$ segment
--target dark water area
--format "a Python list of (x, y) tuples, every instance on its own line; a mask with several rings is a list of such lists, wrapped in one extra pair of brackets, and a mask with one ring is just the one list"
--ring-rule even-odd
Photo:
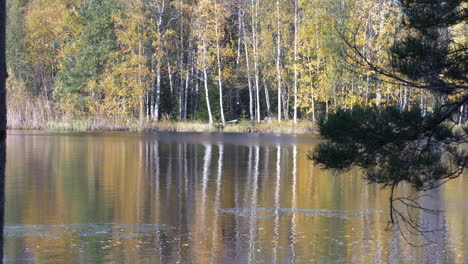
[[(364, 182), (358, 170), (340, 174), (324, 170), (307, 159), (307, 154), (321, 140), (311, 136), (197, 133), (139, 133), (117, 132), (75, 133), (49, 133), (29, 131), (8, 131), (7, 147), (4, 263), (10, 263), (468, 263), (468, 233), (467, 176), (461, 177), (430, 193), (431, 197), (420, 201), (424, 205), (445, 211), (435, 216), (419, 215), (421, 223), (442, 231), (431, 234), (432, 245), (418, 248), (410, 246), (398, 231), (385, 231), (389, 219), (388, 208), (388, 191)], [(411, 195), (411, 187), (399, 186), (398, 194)], [(414, 241), (419, 238), (409, 236)]]

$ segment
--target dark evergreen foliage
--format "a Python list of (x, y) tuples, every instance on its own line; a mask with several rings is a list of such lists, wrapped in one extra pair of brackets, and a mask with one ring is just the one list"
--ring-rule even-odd
[(444, 93), (453, 93), (460, 92), (460, 86), (465, 86), (468, 79), (468, 55), (466, 43), (454, 42), (451, 36), (450, 27), (467, 21), (468, 17), (468, 9), (461, 4), (467, 1), (460, 0), (438, 1), (414, 0), (402, 0), (401, 3), (403, 14), (402, 22), (403, 26), (402, 37), (391, 47), (391, 51), (393, 59), (391, 66), (398, 72), (409, 78), (412, 81), (417, 81), (422, 83), (432, 90), (437, 90)]
[(24, 41), (26, 35), (24, 31), (24, 9), (28, 1), (24, 0), (10, 0), (7, 4), (7, 10), (8, 14), (7, 23), (8, 33), (6, 37), (6, 54), (8, 67), (10, 68), (11, 74), (22, 80), (27, 80), (31, 78), (31, 72), (32, 70), (28, 60), (27, 48)]
[(117, 46), (116, 41), (116, 37), (114, 31), (114, 22), (112, 16), (116, 9), (116, 3), (112, 0), (95, 0), (88, 3), (82, 12), (83, 22), (81, 33), (78, 37), (76, 44), (76, 48), (70, 50), (63, 60), (63, 71), (59, 73), (58, 78), (66, 90), (75, 92), (86, 93), (83, 89), (87, 82), (91, 80), (97, 80), (103, 71), (106, 64), (110, 57), (110, 53), (115, 50)]
[(456, 146), (468, 139), (467, 128), (456, 129), (447, 123), (433, 123), (437, 116), (429, 116), (423, 117), (419, 109), (403, 112), (395, 108), (389, 108), (382, 110), (371, 108), (356, 108), (351, 111), (340, 111), (330, 116), (328, 120), (323, 119), (319, 123), (321, 135), (330, 141), (320, 144), (310, 156), (318, 163), (324, 164), (326, 168), (345, 170), (355, 166), (363, 168), (365, 177), (368, 181), (389, 186), (408, 181), (416, 190), (427, 190), (438, 186), (445, 181), (459, 176), (463, 169), (468, 167), (468, 153)]

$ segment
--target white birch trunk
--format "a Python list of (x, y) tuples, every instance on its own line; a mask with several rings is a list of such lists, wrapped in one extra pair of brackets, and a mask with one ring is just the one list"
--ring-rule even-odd
[(267, 111), (268, 121), (271, 122), (271, 108), (269, 94), (267, 83), (265, 79), (263, 79), (264, 88), (265, 96), (267, 107)]
[(237, 50), (236, 65), (239, 65), (240, 61), (241, 53), (241, 39), (242, 15), (242, 0), (238, 0), (238, 33), (237, 46)]
[(187, 119), (187, 106), (188, 94), (189, 84), (190, 78), (189, 80), (190, 73), (189, 75), (190, 67), (191, 66), (187, 65), (187, 70), (186, 75), (185, 86), (184, 95), (183, 102), (184, 100), (183, 112), (182, 119), (185, 120)]
[(160, 103), (161, 83), (161, 61), (160, 57), (157, 58), (156, 69), (156, 96), (154, 106), (154, 110), (153, 119), (156, 121), (160, 120), (159, 119), (159, 109)]
[(212, 116), (211, 107), (209, 99), (208, 79), (207, 72), (207, 64), (206, 66), (207, 60), (207, 56), (206, 43), (204, 39), (203, 42), (203, 48), (202, 46), (203, 52), (203, 72), (204, 78), (205, 96), (206, 102), (209, 119), (210, 124), (213, 124), (213, 120)]
[(251, 24), (252, 30), (252, 44), (253, 48), (254, 68), (255, 81), (256, 99), (256, 112), (257, 122), (260, 122), (261, 118), (260, 109), (260, 98), (259, 93), (260, 89), (259, 84), (258, 58), (257, 49), (258, 44), (257, 37), (257, 32), (256, 28), (257, 28), (256, 22), (258, 14), (258, 1), (256, 1), (252, 0), (252, 26)]
[(242, 23), (242, 28), (244, 40), (244, 45), (246, 60), (246, 66), (248, 83), (249, 95), (249, 105), (250, 119), (252, 123), (254, 121), (253, 104), (253, 95), (251, 82), (250, 69), (250, 63), (248, 49), (248, 44), (247, 37), (245, 33), (245, 25), (243, 20)]
[(298, 49), (297, 51), (298, 39), (298, 5), (297, 1), (299, 0), (294, 0), (294, 115), (293, 120), (294, 118), (294, 123), (297, 124), (297, 116), (298, 106), (297, 102), (298, 86), (297, 82), (298, 76), (297, 63)]
[(223, 105), (223, 91), (222, 80), (221, 63), (220, 54), (219, 33), (219, 16), (217, 7), (217, 3), (216, 0), (214, 4), (215, 10), (215, 35), (216, 39), (217, 59), (218, 76), (219, 94), (219, 103), (220, 107), (221, 121), (223, 125), (225, 125), (225, 121)]
[(173, 93), (173, 89), (172, 74), (172, 70), (168, 61), (167, 66), (168, 72), (169, 84), (171, 96)]
[(140, 108), (139, 114), (140, 122), (141, 124), (143, 121), (145, 116), (144, 109), (144, 105), (145, 95), (144, 88), (142, 82), (142, 67), (141, 63), (142, 49), (141, 40), (139, 40), (138, 43), (138, 85), (141, 93), (139, 102)]
[(278, 85), (277, 89), (278, 93), (278, 122), (281, 122), (281, 109), (282, 105), (281, 100), (282, 100), (281, 81), (280, 59), (281, 53), (281, 42), (280, 21), (280, 9), (279, 0), (276, 1), (277, 11), (277, 52), (276, 65), (277, 77)]

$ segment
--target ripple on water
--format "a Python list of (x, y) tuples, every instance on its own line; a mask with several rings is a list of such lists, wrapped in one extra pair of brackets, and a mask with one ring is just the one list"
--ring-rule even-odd
[(380, 210), (343, 210), (321, 209), (295, 208), (279, 208), (257, 207), (253, 208), (221, 208), (217, 209), (218, 213), (230, 214), (241, 217), (248, 217), (265, 218), (274, 217), (278, 215), (289, 214), (301, 214), (306, 216), (317, 217), (324, 217), (337, 218), (348, 219), (359, 218), (378, 215), (384, 212)]
[(43, 225), (6, 225), (4, 228), (4, 236), (9, 237), (36, 237), (57, 239), (64, 235), (77, 235), (81, 237), (86, 237), (107, 235), (111, 235), (115, 238), (132, 238), (150, 236), (173, 228), (164, 225), (152, 224), (130, 224), (108, 223), (73, 223), (75, 224)]

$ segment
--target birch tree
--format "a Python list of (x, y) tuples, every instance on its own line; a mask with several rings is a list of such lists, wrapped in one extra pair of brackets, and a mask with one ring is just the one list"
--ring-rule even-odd
[(202, 0), (198, 3), (197, 10), (197, 16), (195, 24), (195, 31), (197, 35), (197, 43), (199, 51), (198, 57), (200, 57), (198, 66), (202, 73), (204, 86), (206, 106), (208, 111), (209, 123), (213, 125), (213, 117), (210, 103), (208, 81), (209, 83), (208, 69), (212, 59), (209, 53), (209, 46), (213, 44), (212, 39), (210, 36), (210, 29), (214, 28), (213, 23), (213, 12), (211, 12), (212, 4), (210, 0)]
[(299, 25), (298, 18), (298, 0), (294, 0), (294, 115), (293, 120), (294, 118), (294, 123), (297, 124), (297, 120), (298, 102), (297, 103), (298, 97), (298, 65), (297, 67), (298, 60), (298, 29)]
[(225, 9), (223, 5), (219, 4), (217, 0), (214, 0), (213, 4), (214, 8), (214, 17), (215, 21), (214, 25), (215, 33), (216, 53), (217, 63), (218, 81), (219, 95), (219, 100), (221, 119), (222, 124), (225, 125), (225, 120), (223, 102), (223, 88), (222, 71), (221, 52), (220, 43), (224, 36), (222, 29), (223, 21), (224, 23), (223, 14), (225, 14)]
[(281, 66), (281, 33), (280, 12), (280, 1), (278, 0), (276, 2), (276, 12), (277, 26), (276, 45), (277, 43), (276, 51), (277, 55), (276, 59), (276, 63), (277, 85), (277, 90), (278, 104), (277, 109), (278, 113), (277, 118), (278, 118), (278, 122), (281, 122), (281, 118), (282, 98), (282, 89)]
[[(161, 87), (161, 74), (164, 61), (164, 58), (168, 55), (166, 49), (168, 43), (168, 39), (173, 33), (169, 26), (171, 21), (175, 18), (171, 17), (169, 13), (171, 10), (171, 0), (154, 0), (148, 2), (148, 10), (150, 23), (150, 27), (151, 45), (153, 52), (151, 56), (151, 67), (151, 73), (156, 79), (156, 84), (153, 83), (155, 89), (152, 97), (149, 101), (149, 106), (151, 109), (151, 115), (154, 121), (158, 121), (160, 117)], [(167, 62), (168, 68), (168, 74), (171, 75), (169, 62)], [(171, 77), (169, 77), (169, 84), (172, 85)]]

